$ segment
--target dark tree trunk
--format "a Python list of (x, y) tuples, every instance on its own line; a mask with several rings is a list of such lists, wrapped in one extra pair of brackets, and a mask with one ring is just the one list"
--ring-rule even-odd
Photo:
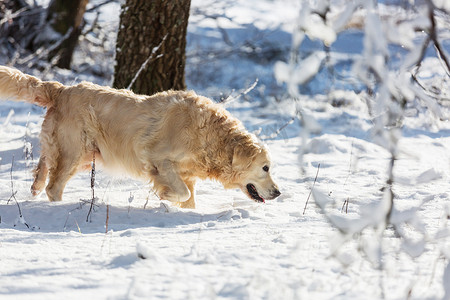
[[(117, 39), (116, 59), (114, 87), (119, 88), (127, 88), (141, 67), (150, 56), (153, 48), (158, 46), (167, 34), (167, 36), (159, 49), (136, 79), (131, 88), (134, 92), (149, 95), (168, 89), (181, 90), (186, 88), (184, 78), (185, 58), (186, 36), (190, 5), (190, 0), (173, 0), (169, 1), (159, 0), (127, 0), (122, 9), (119, 31)], [(163, 55), (157, 58), (158, 54)]]
[(63, 37), (67, 34), (69, 34), (65, 40), (55, 49), (49, 53), (49, 61), (58, 56), (56, 64), (59, 67), (68, 69), (70, 66), (73, 53), (83, 26), (83, 16), (85, 12), (88, 0), (52, 0), (49, 5), (47, 12), (46, 22), (48, 27), (41, 36), (40, 34), (35, 41), (35, 47), (45, 44), (58, 42), (56, 41), (50, 36), (47, 35), (53, 31)]
[(62, 44), (49, 54), (51, 60), (55, 55), (59, 55), (57, 66), (63, 68), (70, 68), (72, 56), (80, 34), (82, 29), (83, 17), (87, 6), (88, 0), (73, 0), (69, 1), (65, 0), (52, 0), (48, 9), (47, 21), (48, 21), (53, 30), (64, 36), (70, 29), (71, 31), (67, 39), (62, 42)]

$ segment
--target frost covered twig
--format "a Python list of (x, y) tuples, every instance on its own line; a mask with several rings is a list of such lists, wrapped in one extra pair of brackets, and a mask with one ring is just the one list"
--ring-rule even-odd
[(233, 96), (230, 94), (227, 98), (223, 99), (220, 101), (218, 102), (226, 106), (227, 105), (232, 102), (238, 99), (242, 96), (246, 95), (255, 88), (258, 83), (258, 78), (256, 78), (254, 82), (247, 88), (239, 93), (238, 95), (234, 96)]
[(10, 23), (14, 20), (13, 19), (17, 17), (30, 8), (28, 7), (24, 7), (14, 12), (8, 11), (10, 10), (5, 10), (5, 13), (0, 20), (0, 29), (2, 25), (6, 23)]
[(256, 132), (255, 133), (258, 137), (259, 139), (264, 140), (269, 139), (273, 139), (277, 137), (286, 127), (294, 123), (295, 119), (295, 117), (292, 117), (291, 119), (284, 124), (268, 135), (261, 135), (261, 128)]

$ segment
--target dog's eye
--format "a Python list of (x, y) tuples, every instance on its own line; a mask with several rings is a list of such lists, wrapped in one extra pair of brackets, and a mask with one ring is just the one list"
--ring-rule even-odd
[(263, 171), (268, 172), (269, 170), (269, 168), (266, 164), (263, 168)]

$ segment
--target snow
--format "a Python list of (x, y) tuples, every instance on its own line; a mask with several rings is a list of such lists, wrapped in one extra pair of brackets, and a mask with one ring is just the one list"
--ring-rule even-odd
[[(197, 184), (197, 206), (195, 210), (181, 209), (158, 200), (147, 184), (127, 177), (115, 177), (96, 169), (95, 195), (99, 198), (87, 222), (92, 194), (89, 171), (78, 174), (67, 184), (63, 202), (50, 203), (43, 194), (34, 199), (30, 195), (32, 172), (40, 153), (38, 139), (44, 110), (25, 103), (0, 101), (0, 299), (7, 299), (230, 299), (450, 299), (450, 228), (449, 224), (450, 124), (443, 118), (437, 118), (429, 111), (437, 109), (433, 98), (421, 97), (427, 104), (416, 103), (403, 122), (394, 172), (394, 211), (390, 218), (391, 226), (381, 232), (380, 224), (390, 204), (385, 185), (391, 154), (372, 139), (373, 118), (353, 83), (337, 83), (327, 96), (330, 83), (318, 65), (324, 60), (323, 52), (310, 53), (317, 43), (305, 37), (301, 47), (313, 61), (301, 75), (305, 80), (287, 76), (287, 63), (277, 63), (283, 70), (274, 70), (277, 61), (287, 58), (292, 41), (291, 35), (299, 10), (297, 1), (194, 1), (191, 10), (220, 14), (219, 21), (193, 13), (189, 24), (187, 75), (188, 87), (216, 100), (225, 99), (247, 89), (258, 78), (257, 87), (227, 104), (227, 109), (244, 122), (249, 131), (258, 133), (271, 152), (274, 176), (282, 192), (281, 196), (264, 204), (254, 203), (239, 190), (224, 190), (217, 182), (205, 181)], [(337, 72), (349, 73), (353, 70), (346, 62), (349, 57), (361, 58), (364, 36), (354, 32), (336, 36), (336, 43), (330, 46)], [(421, 68), (421, 79), (441, 87), (443, 99), (448, 98), (448, 83), (438, 59), (429, 53)], [(81, 73), (61, 71), (46, 74), (47, 79), (56, 79), (69, 84), (82, 80), (90, 80), (105, 84), (110, 80), (81, 71), (89, 60), (78, 52), (75, 67)], [(298, 90), (298, 100), (276, 99), (285, 87), (277, 85), (275, 80), (306, 84)], [(118, 28), (118, 4), (114, 2), (102, 8), (101, 20), (111, 20), (107, 28)], [(106, 75), (111, 74), (112, 62), (106, 58), (98, 63)], [(378, 27), (369, 32), (370, 43), (375, 43), (384, 28)], [(395, 78), (405, 95), (412, 87), (403, 78)], [(251, 41), (258, 51), (246, 52), (245, 43)], [(389, 46), (378, 44), (379, 52), (393, 51)], [(218, 26), (227, 33), (232, 45), (227, 44)], [(442, 117), (448, 117), (449, 107), (441, 105)], [(374, 16), (369, 16), (369, 22), (380, 24)], [(313, 196), (304, 208), (311, 189)], [(269, 59), (263, 59), (268, 52), (274, 55)], [(343, 12), (341, 18), (348, 18), (348, 12)], [(23, 156), (32, 150), (33, 156)]]

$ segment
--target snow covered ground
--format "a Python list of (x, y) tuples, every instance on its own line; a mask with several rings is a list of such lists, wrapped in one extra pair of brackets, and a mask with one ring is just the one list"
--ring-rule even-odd
[[(396, 163), (395, 204), (399, 218), (413, 210), (418, 217), (404, 224), (403, 229), (414, 241), (421, 238), (414, 228), (419, 222), (426, 233), (425, 253), (413, 259), (408, 255), (390, 227), (386, 231), (382, 242), (383, 268), (371, 262), (360, 248), (369, 247), (372, 236), (370, 231), (354, 238), (331, 257), (331, 250), (340, 234), (328, 222), (312, 198), (306, 203), (317, 174), (314, 188), (325, 192), (335, 203), (333, 212), (353, 220), (370, 213), (367, 207), (380, 201), (389, 163), (389, 153), (371, 141), (372, 121), (365, 106), (353, 91), (340, 91), (347, 105), (336, 107), (331, 105), (324, 93), (329, 87), (324, 74), (302, 90), (306, 95), (299, 100), (304, 114), (316, 120), (317, 129), (302, 148), (302, 128), (298, 119), (286, 126), (294, 115), (298, 104), (290, 100), (276, 101), (283, 88), (274, 83), (273, 64), (289, 51), (291, 40), (289, 33), (298, 14), (296, 1), (193, 1), (189, 28), (187, 77), (188, 87), (217, 100), (245, 89), (258, 78), (258, 85), (253, 91), (228, 105), (228, 109), (245, 124), (250, 131), (259, 133), (272, 153), (274, 176), (282, 192), (281, 197), (263, 204), (254, 203), (238, 190), (225, 190), (217, 183), (208, 181), (197, 184), (197, 208), (193, 210), (180, 209), (159, 201), (146, 184), (129, 178), (118, 178), (99, 171), (96, 176), (95, 194), (100, 199), (89, 216), (91, 192), (89, 172), (78, 174), (68, 183), (62, 203), (49, 203), (44, 194), (33, 200), (29, 192), (32, 180), (31, 171), (39, 155), (38, 137), (44, 110), (28, 104), (0, 101), (0, 299), (382, 299), (442, 299), (444, 295), (444, 271), (450, 255), (449, 229), (450, 123), (433, 119), (424, 111), (413, 112), (404, 122), (399, 158)], [(342, 56), (347, 55), (360, 45), (360, 34), (356, 32), (338, 39), (335, 52)], [(107, 79), (65, 71), (52, 75), (70, 85), (74, 80), (87, 79), (100, 82)], [(429, 78), (446, 76), (431, 54), (422, 67)], [(105, 13), (118, 13), (119, 5), (113, 3), (103, 8)], [(203, 18), (202, 14), (225, 14), (228, 18)], [(84, 62), (79, 55), (75, 66), (81, 68)], [(246, 53), (245, 45), (260, 49)], [(108, 58), (98, 66), (108, 66)], [(305, 152), (300, 163), (300, 148)], [(315, 47), (313, 41), (303, 47)], [(270, 136), (281, 127), (278, 136)], [(226, 38), (218, 27), (225, 28)], [(110, 21), (116, 27), (118, 18)], [(10, 199), (13, 193), (18, 203)], [(343, 64), (342, 73), (349, 69)]]

